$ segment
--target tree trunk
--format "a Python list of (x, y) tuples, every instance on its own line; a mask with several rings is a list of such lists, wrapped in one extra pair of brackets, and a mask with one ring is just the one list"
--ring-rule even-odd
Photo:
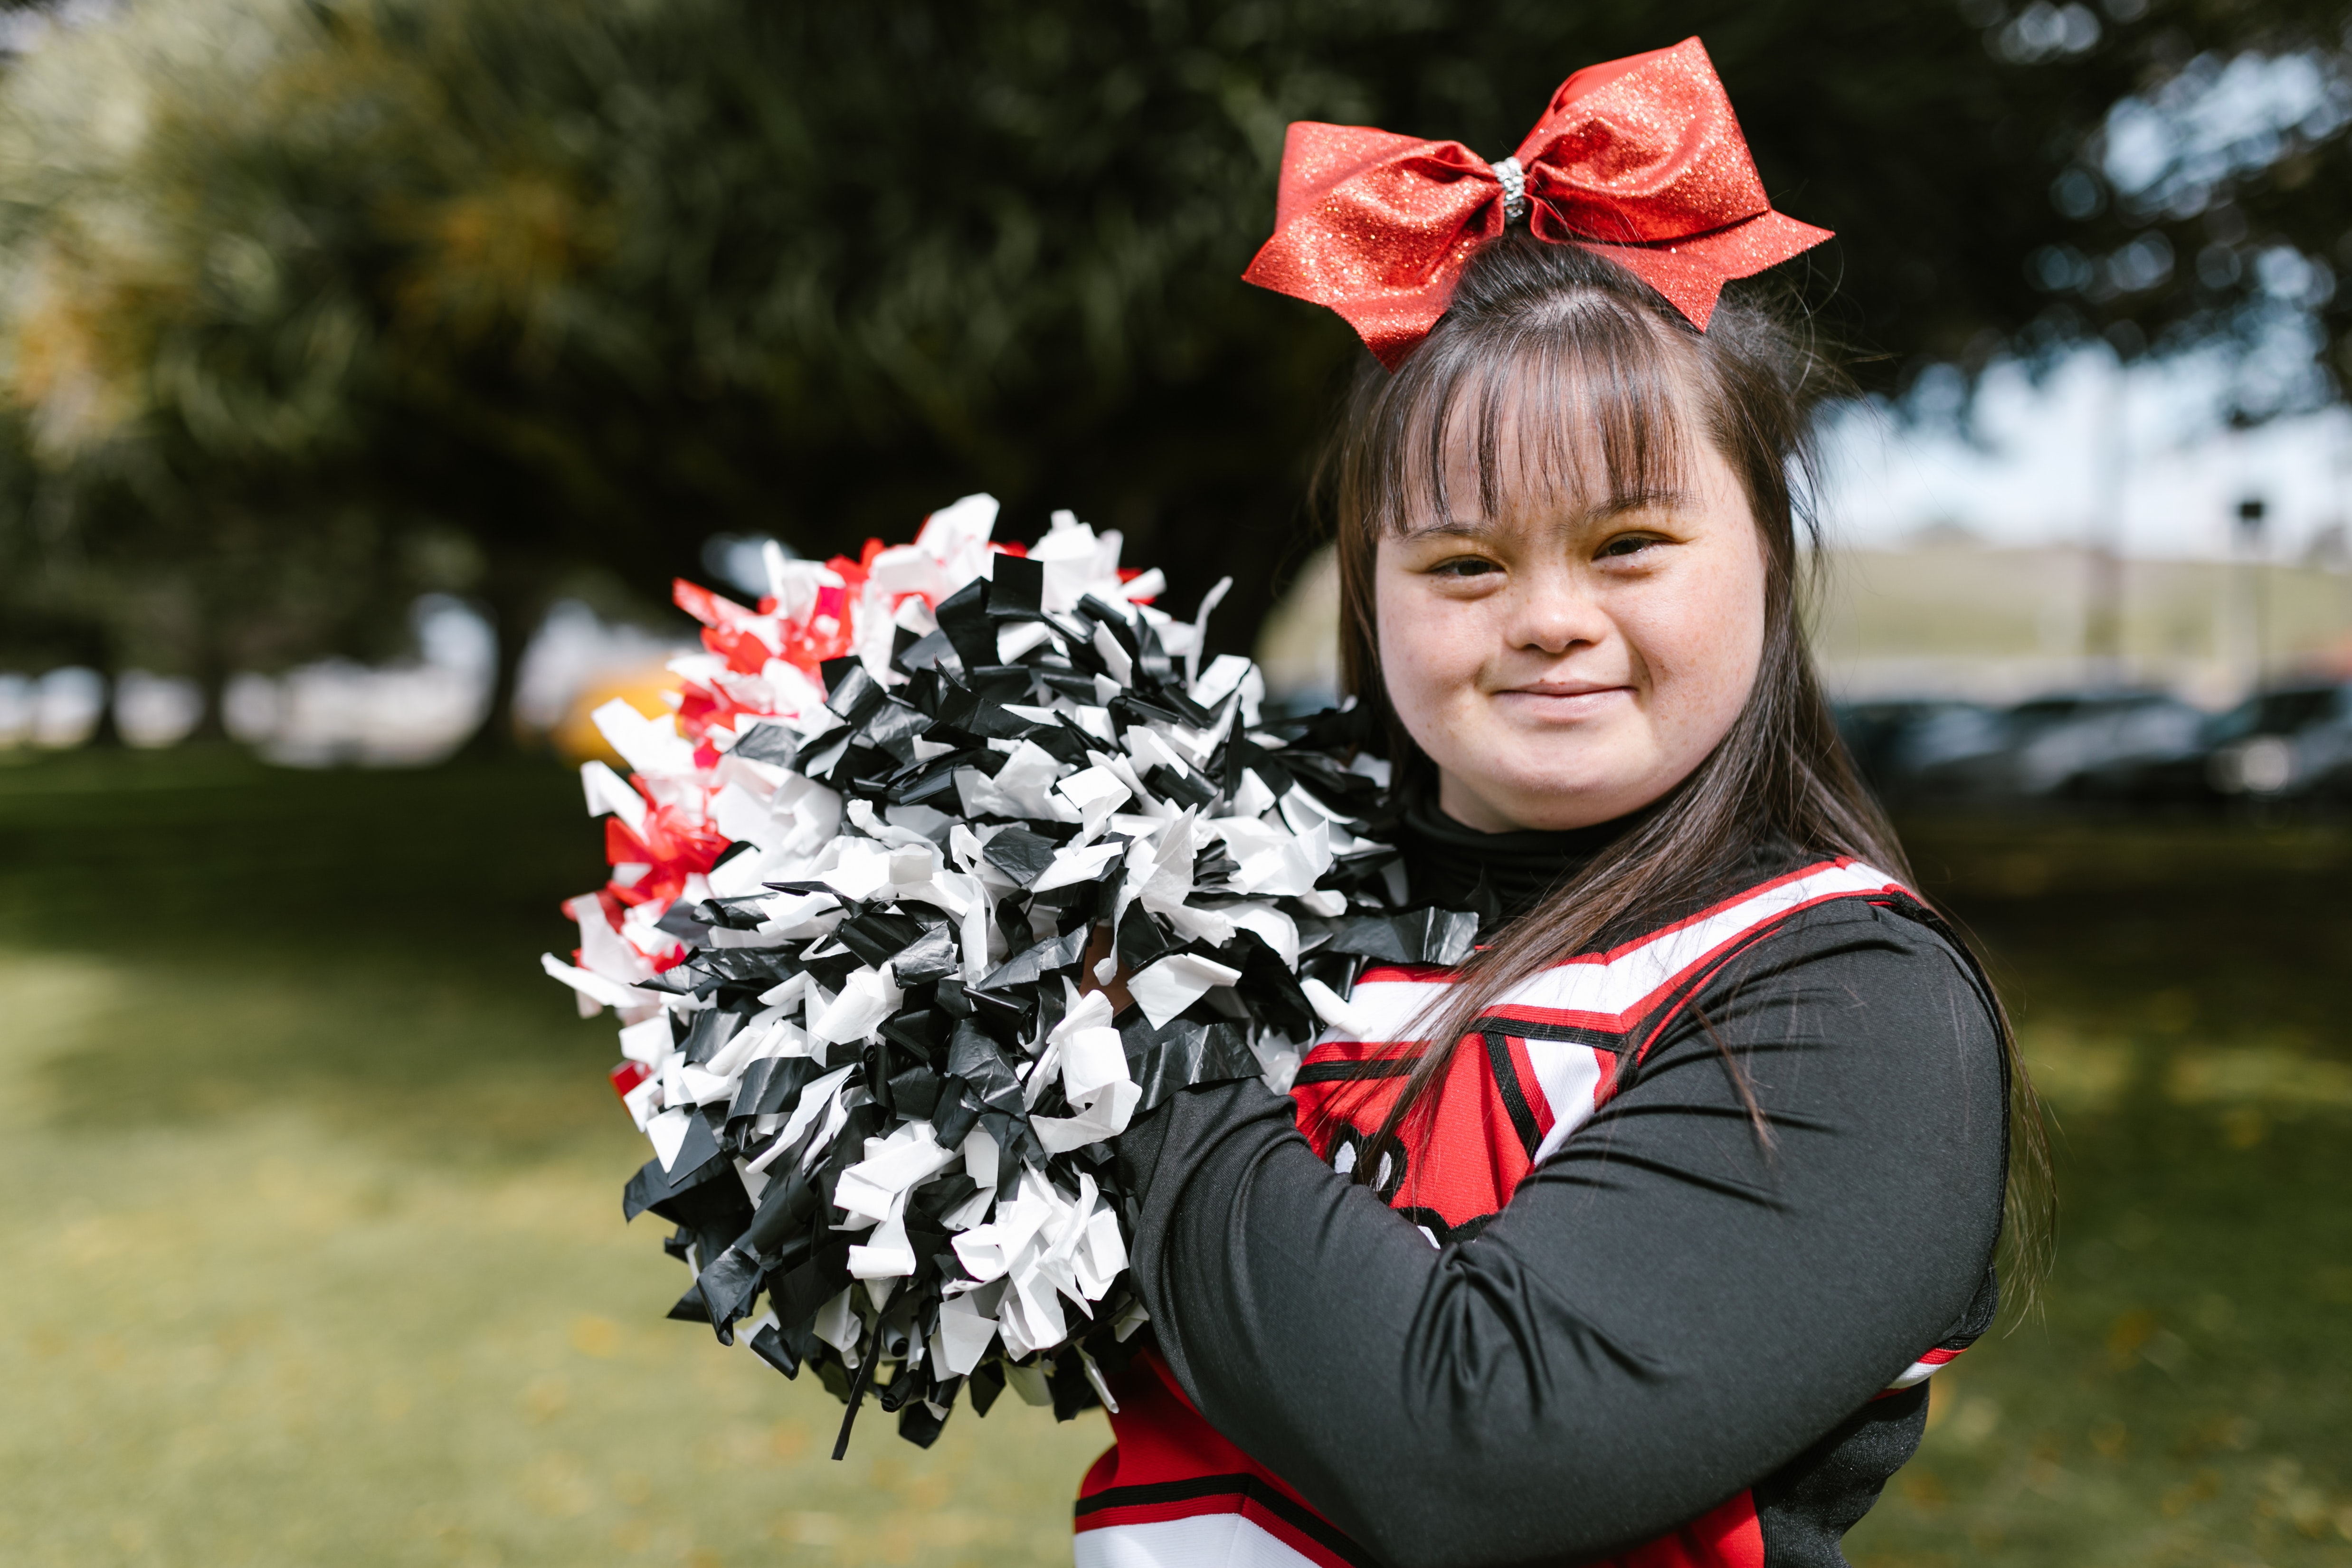
[(104, 685), (95, 726), (84, 744), (87, 748), (123, 749), (124, 745), (116, 716), (117, 677), (107, 669), (100, 669)]
[(491, 620), (496, 644), (495, 668), (489, 700), (480, 725), (459, 754), (477, 759), (509, 757), (520, 751), (521, 739), (513, 712), (521, 659), (544, 612), (551, 574), (544, 563), (510, 556), (495, 557), (480, 590), (480, 599)]
[(204, 609), (205, 621), (198, 628), (190, 675), (197, 687), (201, 707), (196, 723), (183, 742), (186, 744), (223, 743), (230, 739), (226, 721), (226, 699), (230, 672), (217, 618), (208, 605)]

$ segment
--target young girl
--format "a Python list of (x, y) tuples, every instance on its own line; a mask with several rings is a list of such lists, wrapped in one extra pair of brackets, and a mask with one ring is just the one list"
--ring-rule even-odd
[(1485, 912), (1481, 950), (1461, 971), (1378, 966), (1364, 973), (1283, 1099), (1254, 1081), (1181, 1093), (1126, 1134), (1121, 1172), (1141, 1204), (1133, 1264), (1158, 1346), (1114, 1383), (1116, 1445), (1087, 1477), (1076, 1513), (1082, 1568), (1208, 1564), (1825, 1564), (1922, 1434), (1930, 1373), (1989, 1327), (2018, 1076), (2000, 1009), (1966, 948), (1906, 887), (1902, 852), (1843, 754), (1801, 640), (1790, 470), (1801, 457), (1811, 363), (1767, 311), (1716, 290), (1822, 237), (1770, 212), (1696, 41), (1573, 77), (1516, 159), (1490, 168), (1456, 146), (1330, 127), (1293, 127), (1280, 230), (1251, 276), (1342, 309), (1392, 370), (1368, 369), (1326, 468), (1338, 513), (1345, 679), (1391, 731), (1402, 842), (1415, 899)]

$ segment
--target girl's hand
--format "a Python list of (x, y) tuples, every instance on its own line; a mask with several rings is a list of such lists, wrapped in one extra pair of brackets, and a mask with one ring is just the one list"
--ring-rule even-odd
[(1115, 1013), (1123, 1011), (1133, 1002), (1126, 984), (1131, 975), (1123, 963), (1116, 969), (1108, 984), (1097, 983), (1095, 973), (1097, 967), (1114, 951), (1114, 935), (1111, 926), (1106, 922), (1096, 926), (1084, 957), (1078, 988), (1082, 995), (1100, 990), (1109, 998)]

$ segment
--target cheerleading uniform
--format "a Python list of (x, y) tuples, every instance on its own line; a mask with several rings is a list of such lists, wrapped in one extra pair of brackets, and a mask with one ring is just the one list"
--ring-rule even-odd
[[(1990, 998), (1974, 964), (1908, 892), (1856, 862), (1766, 855), (1709, 907), (1542, 971), (1490, 1007), (1372, 1187), (1348, 1177), (1422, 1046), (1398, 1037), (1453, 975), (1433, 969), (1373, 968), (1351, 990), (1352, 1029), (1330, 1028), (1307, 1057), (1287, 1100), (1252, 1080), (1181, 1092), (1126, 1134), (1121, 1169), (1141, 1206), (1132, 1264), (1158, 1342), (1113, 1381), (1115, 1447), (1087, 1474), (1076, 1509), (1078, 1568), (1370, 1568), (1606, 1562), (1633, 1568), (1777, 1568), (1843, 1563), (1838, 1542), (1916, 1447), (1926, 1418), (1926, 1378), (1988, 1327), (2006, 1159), (2006, 1073)], [(1521, 907), (1601, 840), (1587, 835), (1479, 835), (1407, 819), (1417, 896), (1469, 868)], [(1554, 851), (1532, 860), (1508, 842), (1541, 839)], [(1771, 1135), (1759, 1138), (1742, 1079)]]

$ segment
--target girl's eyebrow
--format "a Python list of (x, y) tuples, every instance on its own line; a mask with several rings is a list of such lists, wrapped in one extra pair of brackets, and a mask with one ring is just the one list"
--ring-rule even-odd
[(1438, 521), (1407, 529), (1402, 537), (1409, 541), (1437, 537), (1452, 537), (1470, 539), (1483, 538), (1496, 531), (1495, 525), (1488, 520), (1470, 519)]
[(1680, 489), (1664, 487), (1656, 489), (1624, 492), (1611, 497), (1607, 501), (1585, 510), (1584, 517), (1592, 521), (1608, 521), (1630, 512), (1653, 509), (1679, 510), (1689, 505), (1692, 498)]
[[(1652, 509), (1678, 510), (1689, 504), (1691, 498), (1680, 489), (1664, 488), (1623, 492), (1570, 514), (1564, 521), (1583, 524), (1606, 523), (1631, 513)], [(1428, 523), (1406, 529), (1402, 537), (1407, 541), (1438, 538), (1483, 539), (1499, 531), (1494, 520), (1484, 518), (1458, 518)]]

